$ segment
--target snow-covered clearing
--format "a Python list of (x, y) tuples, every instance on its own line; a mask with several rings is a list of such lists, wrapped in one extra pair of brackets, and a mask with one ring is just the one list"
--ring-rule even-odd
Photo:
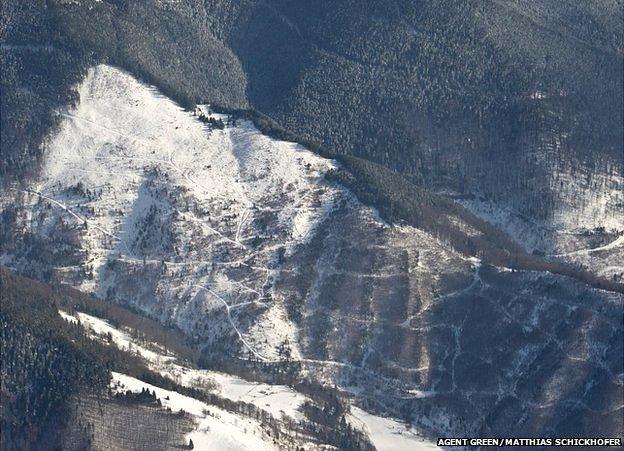
[[(529, 252), (538, 250), (548, 258), (581, 265), (598, 275), (607, 278), (624, 274), (624, 214), (615, 209), (598, 209), (597, 216), (592, 216), (588, 213), (574, 212), (572, 207), (568, 206), (570, 210), (565, 215), (565, 205), (559, 206), (562, 211), (551, 221), (536, 221), (520, 215), (511, 208), (505, 207), (489, 202), (474, 199), (458, 201), (465, 207), (478, 216), (506, 232), (512, 238)], [(591, 244), (593, 239), (606, 231), (614, 238), (604, 237), (605, 244)], [(614, 192), (611, 196), (616, 199), (621, 195)], [(577, 196), (584, 196), (578, 192)]]
[(616, 239), (604, 245), (592, 248), (580, 249), (573, 251), (560, 254), (553, 254), (552, 257), (563, 257), (575, 255), (585, 254), (589, 254), (597, 252), (610, 250), (615, 249), (620, 247), (624, 247), (624, 234)]
[[(393, 280), (409, 273), (409, 260), (416, 255), (427, 259), (429, 243), (435, 247), (427, 264), (417, 270), (432, 282), (418, 287), (424, 303), (429, 301), (436, 279), (430, 274), (443, 267), (450, 256), (440, 251), (441, 247), (414, 229), (389, 226), (381, 221), (375, 211), (359, 203), (347, 189), (324, 178), (336, 163), (309, 152), (300, 145), (263, 136), (250, 122), (212, 113), (205, 107), (198, 108), (203, 120), (121, 70), (103, 65), (91, 69), (79, 88), (80, 101), (75, 108), (58, 112), (64, 120), (46, 145), (40, 180), (2, 200), (23, 202), (25, 214), (17, 226), (36, 236), (53, 261), (30, 261), (25, 254), (0, 256), (10, 266), (29, 265), (29, 272), (52, 272), (53, 278), (105, 299), (128, 303), (161, 322), (174, 323), (196, 342), (267, 361), (281, 361), (280, 346), (289, 343), (291, 357), (322, 376), (347, 368), (375, 378), (374, 372), (336, 352), (317, 358), (302, 351), (315, 343), (307, 328), (294, 325), (292, 303), (306, 308), (313, 308), (318, 299), (336, 295), (336, 302), (358, 301), (358, 290), (328, 292), (327, 278), (375, 292), (375, 310), (387, 292), (394, 292)], [(250, 402), (280, 417), (281, 412), (297, 419), (298, 407), (306, 398), (285, 387), (258, 384), (190, 368), (149, 344), (134, 342), (125, 332), (112, 330), (110, 324), (77, 313), (82, 323), (143, 356), (153, 369), (185, 385), (218, 383), (221, 396)], [(336, 264), (319, 272), (317, 255), (309, 250), (320, 250), (332, 257)], [(225, 122), (223, 128), (205, 123), (207, 117)], [(335, 335), (344, 337), (338, 346), (350, 346), (336, 324)], [(362, 346), (369, 346), (368, 335), (362, 335)], [(377, 262), (373, 271), (366, 262)], [(414, 243), (404, 249), (405, 239)], [(418, 369), (427, 362), (416, 362)]]
[[(54, 277), (99, 297), (129, 303), (164, 322), (172, 321), (186, 333), (209, 346), (215, 341), (232, 338), (245, 353), (265, 361), (279, 361), (278, 348), (288, 341), (292, 359), (316, 365), (349, 366), (339, 361), (304, 359), (299, 348), (301, 334), (290, 318), (284, 304), (293, 292), (274, 289), (276, 282), (285, 272), (299, 273), (300, 267), (283, 268), (283, 260), (295, 255), (337, 211), (347, 211), (347, 219), (370, 232), (365, 235), (382, 241), (386, 228), (374, 210), (359, 204), (347, 189), (324, 179), (328, 170), (336, 167), (334, 162), (319, 157), (295, 143), (279, 141), (261, 134), (250, 122), (210, 113), (207, 106), (197, 108), (200, 115), (225, 122), (225, 128), (210, 127), (194, 114), (184, 110), (155, 90), (115, 67), (101, 65), (91, 69), (79, 88), (80, 102), (72, 110), (59, 112), (65, 119), (47, 146), (40, 181), (21, 192), (30, 217), (24, 220), (24, 228), (51, 242), (50, 248), (62, 248)], [(385, 279), (401, 274), (389, 266), (387, 274), (333, 268), (336, 276)], [(1, 256), (8, 265), (23, 256)], [(316, 286), (308, 294), (312, 298), (318, 295)]]
[(413, 450), (421, 450), (441, 449), (418, 434), (417, 431), (395, 420), (370, 414), (360, 408), (352, 407), (350, 422), (368, 433), (374, 446), (380, 451)]
[(61, 310), (58, 311), (60, 312), (58, 312), (61, 317), (68, 322), (76, 324), (80, 323), (79, 322), (78, 318), (67, 313)]
[[(140, 344), (127, 333), (114, 327), (106, 321), (96, 317), (78, 311), (75, 316), (70, 315), (62, 311), (59, 311), (62, 317), (69, 321), (78, 321), (87, 329), (93, 332), (95, 336), (107, 338), (109, 337), (118, 348), (128, 351), (137, 353), (147, 361), (156, 365), (162, 365), (176, 359), (171, 354), (167, 354), (163, 348), (154, 343), (144, 344)], [(156, 352), (152, 349), (157, 349), (162, 352)]]
[(192, 439), (195, 449), (199, 450), (232, 451), (240, 451), (273, 450), (278, 449), (264, 433), (260, 424), (256, 421), (224, 410), (172, 391), (165, 390), (120, 373), (113, 372), (111, 386), (118, 391), (142, 392), (143, 388), (155, 393), (164, 407), (168, 407), (174, 412), (184, 411), (193, 416), (198, 427), (187, 436), (187, 441)]
[[(234, 125), (228, 116), (212, 114), (206, 106), (198, 109), (199, 114), (225, 121), (226, 128), (213, 127), (123, 71), (103, 64), (91, 69), (79, 88), (80, 101), (74, 109), (57, 112), (65, 119), (46, 147), (40, 181), (21, 192), (33, 213), (34, 222), (29, 225), (48, 238), (67, 240), (84, 254), (83, 265), (58, 264), (63, 278), (85, 291), (130, 302), (164, 320), (172, 319), (186, 332), (193, 335), (211, 333), (208, 342), (220, 334), (235, 332), (249, 351), (268, 360), (275, 357), (277, 346), (286, 339), (293, 345), (292, 354), (298, 356), (296, 329), (290, 322), (279, 297), (272, 297), (272, 282), (277, 275), (276, 260), (309, 240), (320, 223), (331, 213), (337, 201), (349, 196), (344, 188), (325, 182), (324, 175), (335, 163), (319, 157), (297, 144), (275, 140), (258, 132), (250, 122), (240, 120)], [(247, 322), (246, 315), (258, 315), (258, 321)], [(222, 305), (228, 306), (225, 328)]]

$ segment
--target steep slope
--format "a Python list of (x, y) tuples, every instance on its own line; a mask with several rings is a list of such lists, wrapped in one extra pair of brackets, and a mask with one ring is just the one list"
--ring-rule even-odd
[[(62, 114), (68, 118), (46, 154), (41, 183), (20, 193), (38, 213), (36, 230), (43, 240), (69, 245), (58, 279), (72, 281), (86, 290), (97, 291), (101, 297), (132, 302), (163, 319), (172, 319), (190, 334), (206, 340), (210, 334), (218, 336), (220, 327), (214, 328), (195, 314), (200, 311), (220, 312), (230, 317), (266, 309), (263, 327), (276, 329), (275, 339), (295, 341), (279, 302), (270, 302), (274, 261), (290, 253), (312, 235), (317, 222), (338, 204), (349, 200), (348, 194), (322, 181), (322, 176), (332, 165), (294, 144), (277, 142), (256, 132), (249, 123), (223, 129), (209, 127), (119, 70), (101, 65), (91, 71), (81, 88), (82, 101), (77, 109)], [(32, 258), (21, 263), (40, 275)], [(47, 215), (48, 205), (61, 215)]]
[[(121, 307), (108, 305), (66, 286), (51, 286), (13, 274), (0, 266), (2, 305), (2, 384), (0, 418), (2, 422), (2, 450), (57, 449), (70, 450), (93, 449), (187, 449), (192, 442), (198, 449), (211, 450), (304, 449), (323, 449), (325, 443), (347, 449), (372, 450), (365, 432), (344, 422), (318, 424), (303, 414), (305, 406), (320, 405), (323, 409), (324, 387), (316, 386), (315, 401), (289, 387), (249, 381), (232, 375), (199, 369), (186, 356), (193, 354), (175, 330), (164, 328)], [(79, 308), (109, 315), (110, 322), (72, 309)], [(398, 423), (368, 414), (366, 420), (400, 427)], [(342, 418), (349, 411), (345, 400), (336, 398), (333, 405), (345, 409)], [(424, 442), (421, 437), (411, 433), (413, 443)], [(385, 433), (383, 427), (374, 433)]]
[[(621, 433), (622, 315), (622, 295), (594, 289), (562, 276), (493, 267), (457, 252), (445, 239), (408, 225), (385, 223), (374, 210), (361, 204), (334, 176), (341, 168), (295, 144), (263, 136), (250, 122), (198, 108), (194, 114), (184, 110), (155, 90), (116, 68), (101, 65), (91, 69), (79, 88), (80, 101), (76, 107), (57, 111), (62, 118), (60, 129), (51, 136), (39, 180), (3, 192), (3, 261), (20, 272), (93, 291), (100, 298), (134, 306), (154, 318), (182, 329), (210, 360), (272, 371), (281, 365), (353, 391), (358, 403), (370, 410), (398, 416), (434, 434), (542, 435), (602, 433), (613, 436)], [(469, 238), (477, 238), (485, 232), (454, 216), (448, 218)]]

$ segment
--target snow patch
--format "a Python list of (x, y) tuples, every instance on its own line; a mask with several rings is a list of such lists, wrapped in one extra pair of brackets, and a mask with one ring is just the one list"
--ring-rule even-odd
[(380, 451), (413, 450), (424, 450), (441, 449), (417, 433), (416, 430), (404, 424), (392, 419), (373, 415), (357, 407), (352, 406), (350, 422), (368, 433), (374, 446)]

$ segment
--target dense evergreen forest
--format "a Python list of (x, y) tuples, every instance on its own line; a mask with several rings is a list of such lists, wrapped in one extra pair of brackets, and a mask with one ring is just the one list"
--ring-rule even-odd
[(0, 290), (1, 302), (0, 317), (2, 356), (2, 449), (33, 449), (46, 443), (57, 443), (60, 438), (55, 430), (61, 430), (71, 396), (87, 388), (96, 394), (104, 391), (110, 379), (110, 368), (119, 355), (110, 348), (88, 338), (81, 326), (68, 323), (59, 316), (56, 306), (60, 297), (48, 287), (14, 275), (0, 266)]

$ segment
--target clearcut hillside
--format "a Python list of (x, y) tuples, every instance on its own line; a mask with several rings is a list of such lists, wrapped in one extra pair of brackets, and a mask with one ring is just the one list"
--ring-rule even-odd
[[(38, 143), (55, 120), (49, 115), (55, 106), (72, 98), (77, 77), (93, 62), (112, 62), (150, 81), (183, 104), (209, 103), (227, 108), (252, 108), (268, 115), (302, 139), (317, 141), (335, 153), (362, 157), (408, 176), (413, 182), (434, 190), (474, 196), (550, 227), (558, 228), (559, 204), (569, 202), (571, 192), (607, 200), (603, 216), (622, 218), (622, 200), (609, 195), (622, 171), (623, 134), (622, 1), (562, 2), (471, 1), (433, 2), (397, 0), (381, 2), (342, 1), (155, 1), (7, 1), (3, 9), (2, 49), (3, 65), (3, 158), (5, 178), (28, 172), (39, 153)], [(584, 200), (572, 201), (568, 227), (593, 213)], [(587, 173), (589, 180), (578, 188), (572, 180), (577, 173)], [(56, 81), (53, 90), (41, 82), (41, 75)]]

